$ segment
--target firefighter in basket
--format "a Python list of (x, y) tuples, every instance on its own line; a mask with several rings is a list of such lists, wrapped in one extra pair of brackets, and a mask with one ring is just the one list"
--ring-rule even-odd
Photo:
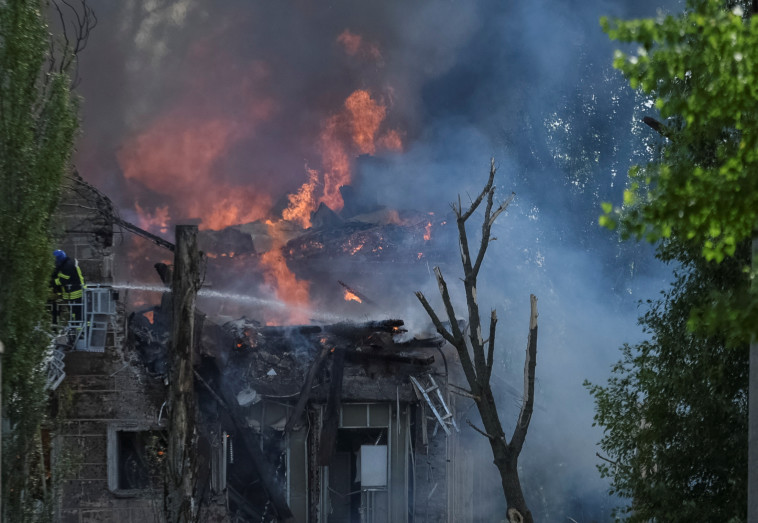
[(55, 268), (51, 280), (51, 286), (55, 294), (56, 301), (53, 304), (53, 323), (57, 325), (59, 313), (58, 305), (63, 303), (69, 312), (69, 317), (67, 321), (83, 321), (83, 291), (86, 287), (84, 281), (81, 270), (76, 260), (68, 257), (64, 251), (56, 249), (53, 253), (55, 260)]

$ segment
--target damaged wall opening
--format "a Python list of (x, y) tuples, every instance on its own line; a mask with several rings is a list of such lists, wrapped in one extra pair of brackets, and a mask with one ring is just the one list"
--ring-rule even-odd
[(109, 490), (122, 496), (136, 496), (146, 491), (160, 489), (161, 470), (165, 459), (167, 442), (165, 431), (152, 428), (110, 426), (108, 432), (107, 450), (108, 458), (108, 482)]
[(387, 429), (339, 429), (336, 443), (336, 452), (329, 467), (329, 498), (332, 511), (328, 518), (329, 523), (348, 523), (352, 521), (361, 521), (361, 513), (371, 514), (367, 521), (388, 521), (387, 492)]
[(326, 520), (330, 523), (348, 523), (352, 521), (363, 521), (379, 523), (389, 521), (389, 471), (388, 450), (391, 444), (391, 406), (387, 403), (375, 403), (373, 404), (344, 404), (341, 409), (340, 426), (337, 435), (334, 455), (328, 469), (326, 493), (328, 512)]

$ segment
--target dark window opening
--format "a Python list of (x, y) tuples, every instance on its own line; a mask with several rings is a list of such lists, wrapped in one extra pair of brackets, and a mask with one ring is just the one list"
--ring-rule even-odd
[[(286, 439), (283, 432), (264, 427), (261, 433), (249, 432), (246, 436), (231, 434), (227, 456), (227, 486), (229, 493), (229, 507), (231, 512), (238, 514), (239, 520), (247, 522), (269, 521), (274, 512), (266, 487), (279, 489), (279, 494), (282, 499), (286, 499), (287, 472), (287, 454)], [(257, 459), (264, 459), (268, 461), (270, 475), (263, 481), (261, 473), (257, 468), (249, 445), (261, 452)]]
[(165, 436), (159, 431), (119, 431), (116, 433), (117, 439), (117, 488), (121, 490), (138, 490), (156, 487), (159, 475), (165, 460), (166, 450)]
[(361, 521), (362, 500), (361, 493), (360, 450), (362, 445), (387, 445), (387, 428), (368, 428), (366, 429), (339, 429), (336, 442), (336, 451), (329, 466), (329, 486), (332, 512), (328, 517), (328, 523), (346, 523), (354, 521)]

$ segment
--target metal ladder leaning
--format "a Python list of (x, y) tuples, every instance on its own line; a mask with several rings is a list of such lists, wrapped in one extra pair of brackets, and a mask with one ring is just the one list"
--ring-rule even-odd
[(415, 377), (410, 375), (410, 379), (419, 400), (424, 399), (430, 408), (436, 419), (448, 436), (451, 434), (451, 427), (460, 432), (457, 424), (451, 412), (442, 395), (440, 388), (430, 373)]

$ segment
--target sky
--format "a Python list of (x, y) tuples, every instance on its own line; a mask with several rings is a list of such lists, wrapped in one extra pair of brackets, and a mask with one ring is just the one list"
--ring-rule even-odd
[[(439, 223), (450, 217), (449, 201), (477, 194), (486, 180), (491, 157), (496, 161), (499, 199), (516, 192), (514, 203), (498, 220), (480, 281), (481, 308), (496, 307), (500, 316), (497, 379), (520, 390), (531, 292), (539, 297), (540, 337), (537, 372), (537, 407), (521, 460), (527, 485), (539, 484), (549, 495), (526, 492), (527, 500), (546, 514), (584, 521), (607, 519), (613, 501), (595, 469), (599, 429), (592, 427), (593, 404), (581, 382), (606, 380), (620, 344), (640, 340), (638, 301), (656, 296), (669, 279), (670, 269), (657, 264), (648, 245), (620, 243), (615, 235), (596, 226), (602, 200), (620, 201), (628, 167), (654, 155), (656, 137), (639, 122), (652, 111), (610, 66), (615, 45), (600, 30), (600, 16), (643, 17), (678, 9), (679, 1), (540, 0), (523, 2), (441, 0), (408, 2), (197, 0), (89, 0), (99, 20), (78, 63), (82, 126), (75, 161), (82, 176), (110, 196), (123, 218), (170, 238), (172, 224), (192, 222), (204, 229), (285, 217), (307, 227), (310, 214), (322, 203), (339, 212), (343, 205), (338, 186), (349, 183), (360, 197), (394, 209), (436, 214)], [(388, 314), (400, 311), (410, 326), (422, 328), (428, 324), (410, 289), (388, 305)], [(441, 256), (428, 264), (441, 266), (451, 283), (459, 276), (454, 257)], [(421, 271), (416, 286), (435, 302), (436, 286), (427, 271)], [(515, 399), (502, 389), (504, 411), (515, 421)]]

